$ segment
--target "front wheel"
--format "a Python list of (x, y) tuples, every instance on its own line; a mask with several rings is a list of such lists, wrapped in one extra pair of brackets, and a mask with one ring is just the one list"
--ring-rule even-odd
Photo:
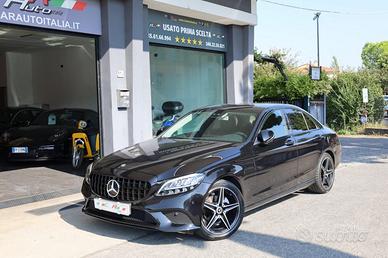
[(315, 183), (307, 189), (310, 191), (316, 193), (323, 194), (329, 192), (333, 186), (335, 177), (335, 167), (333, 159), (330, 154), (326, 153), (324, 153), (321, 158), (320, 160), (316, 171), (315, 182)]
[(241, 192), (235, 185), (228, 181), (220, 180), (213, 185), (203, 203), (203, 212), (201, 220), (201, 228), (196, 233), (201, 237), (207, 240), (219, 240), (227, 238), (237, 231), (242, 222), (244, 213), (244, 203)]
[(74, 147), (73, 149), (72, 162), (73, 168), (78, 169), (81, 167), (83, 161), (84, 155), (84, 149), (82, 148)]

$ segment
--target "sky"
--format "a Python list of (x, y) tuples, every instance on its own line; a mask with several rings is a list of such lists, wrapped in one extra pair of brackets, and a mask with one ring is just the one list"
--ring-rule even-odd
[[(341, 67), (356, 69), (362, 65), (361, 56), (362, 49), (365, 43), (370, 42), (376, 42), (388, 40), (388, 0), (383, 0), (270, 0), (273, 2), (314, 9), (336, 11), (343, 14), (326, 13), (322, 13), (319, 20), (320, 26), (320, 61), (322, 66), (330, 66), (332, 62), (332, 57), (335, 56), (338, 60)], [(264, 54), (268, 54), (270, 49), (288, 49), (292, 54), (297, 56), (299, 65), (317, 61), (316, 21), (313, 21), (315, 12), (289, 8), (268, 3), (261, 0), (257, 0), (258, 24), (255, 28), (255, 47)]]

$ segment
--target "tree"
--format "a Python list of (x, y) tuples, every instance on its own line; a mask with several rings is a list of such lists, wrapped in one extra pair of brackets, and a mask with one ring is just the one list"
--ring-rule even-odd
[(330, 85), (326, 76), (324, 74), (321, 81), (312, 81), (308, 74), (301, 74), (295, 69), (297, 62), (296, 56), (291, 54), (289, 50), (271, 50), (269, 56), (278, 60), (287, 75), (287, 80), (272, 63), (263, 62), (262, 56), (263, 57), (262, 53), (255, 52), (255, 60), (256, 64), (254, 74), (254, 100), (259, 101), (265, 99), (285, 99), (290, 101), (299, 100), (307, 96), (313, 97), (317, 95), (328, 93), (330, 89)]
[(361, 56), (362, 58), (363, 64), (367, 69), (374, 70), (388, 69), (388, 41), (381, 41), (383, 42), (371, 43), (366, 43), (363, 48)]
[(336, 73), (339, 73), (341, 69), (340, 66), (339, 62), (337, 58), (338, 57), (333, 56), (332, 59), (331, 68), (333, 68)]
[[(331, 80), (331, 84), (332, 90), (329, 94), (327, 99), (328, 109), (327, 107), (328, 122), (329, 126), (338, 130), (343, 129), (348, 130), (352, 130), (360, 124), (360, 115), (366, 110), (368, 113), (369, 121), (373, 122), (377, 122), (381, 120), (383, 115), (382, 111), (384, 106), (382, 95), (382, 90), (378, 78), (375, 73), (367, 70), (361, 70), (363, 71), (351, 72), (344, 72), (337, 75), (335, 79)], [(362, 89), (367, 87), (369, 94), (368, 104), (364, 104), (362, 101)]]

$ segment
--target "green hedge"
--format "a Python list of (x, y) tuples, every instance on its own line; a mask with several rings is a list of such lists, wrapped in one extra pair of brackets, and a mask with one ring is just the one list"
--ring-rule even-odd
[[(360, 115), (367, 109), (369, 122), (377, 122), (381, 120), (383, 116), (384, 101), (382, 97), (383, 93), (378, 77), (374, 74), (367, 71), (359, 71), (357, 72), (346, 72), (338, 74), (331, 82), (332, 91), (328, 94), (327, 103), (327, 120), (329, 126), (337, 130), (353, 130), (360, 125)], [(369, 101), (366, 105), (362, 101), (362, 88), (368, 88), (369, 92)]]
[(323, 75), (323, 79), (320, 81), (312, 81), (308, 75), (303, 75), (296, 72), (290, 71), (286, 71), (288, 78), (286, 82), (279, 72), (266, 72), (261, 68), (257, 68), (255, 73), (254, 86), (254, 100), (258, 101), (262, 99), (270, 99), (272, 98), (294, 100), (300, 99), (306, 96), (314, 97), (318, 95), (327, 94), (330, 90), (330, 84), (328, 79), (326, 75)]

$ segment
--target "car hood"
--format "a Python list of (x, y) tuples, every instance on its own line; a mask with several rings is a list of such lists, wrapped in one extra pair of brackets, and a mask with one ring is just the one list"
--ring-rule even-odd
[(151, 180), (160, 181), (170, 178), (182, 176), (206, 170), (230, 157), (238, 155), (240, 151), (239, 145), (225, 142), (216, 142), (192, 140), (186, 140), (166, 138), (156, 138), (116, 152), (98, 161), (94, 166), (93, 173), (108, 175), (116, 177), (125, 177), (133, 179), (151, 181)]
[(8, 131), (10, 135), (9, 144), (14, 147), (21, 146), (27, 146), (27, 147), (44, 144), (48, 144), (52, 143), (49, 138), (57, 133), (62, 132), (63, 137), (68, 137), (69, 130), (70, 129), (62, 126), (47, 126), (34, 125), (27, 127), (13, 128)]

